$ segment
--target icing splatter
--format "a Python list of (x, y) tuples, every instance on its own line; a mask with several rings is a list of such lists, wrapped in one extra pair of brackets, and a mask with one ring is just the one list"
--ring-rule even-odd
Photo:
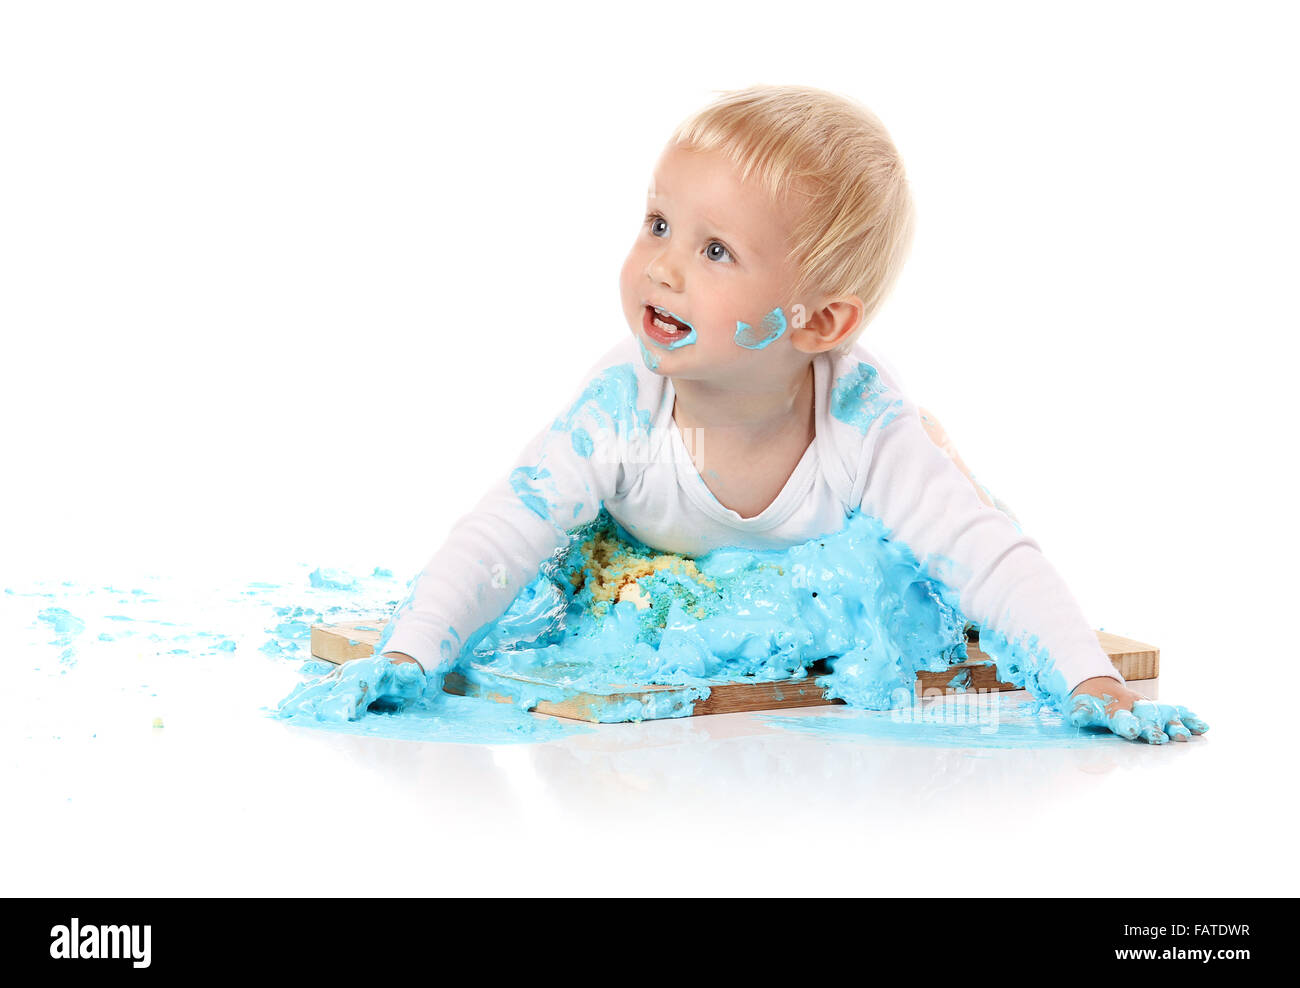
[(333, 569), (323, 569), (317, 568), (309, 576), (311, 586), (318, 589), (351, 590), (357, 589), (357, 581), (347, 574)]

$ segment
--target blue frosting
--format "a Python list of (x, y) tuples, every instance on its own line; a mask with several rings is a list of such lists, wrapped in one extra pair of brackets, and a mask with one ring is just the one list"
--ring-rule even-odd
[(831, 394), (831, 414), (837, 419), (853, 426), (864, 434), (876, 420), (880, 420), (881, 426), (888, 425), (900, 412), (903, 404), (901, 399), (892, 399), (876, 368), (860, 360), (854, 370), (836, 379)]
[(603, 511), (593, 523), (574, 532), (567, 548), (549, 561), (502, 615), (473, 635), (460, 663), (477, 671), (556, 684), (571, 691), (608, 692), (610, 683), (672, 684), (700, 687), (746, 679), (773, 681), (805, 677), (813, 665), (828, 659), (829, 670), (816, 680), (833, 695), (857, 706), (881, 709), (891, 706), (899, 689), (910, 694), (919, 669), (940, 670), (965, 659), (965, 621), (949, 588), (926, 575), (905, 545), (890, 540), (882, 522), (863, 514), (852, 515), (842, 531), (783, 550), (719, 549), (694, 559), (662, 555), (637, 541)]
[(572, 431), (580, 421), (611, 430), (615, 434), (624, 435), (637, 431), (648, 431), (650, 426), (650, 412), (637, 407), (638, 389), (634, 367), (630, 362), (608, 367), (587, 385), (568, 411), (556, 419), (552, 426), (555, 431)]
[(331, 569), (318, 568), (309, 575), (309, 580), (312, 587), (319, 589), (350, 590), (358, 590), (358, 585), (355, 579), (345, 573)]
[[(458, 652), (456, 672), (483, 692), (507, 697), (523, 708), (587, 696), (592, 720), (613, 721), (687, 715), (717, 684), (741, 681), (810, 681), (853, 707), (883, 711), (910, 703), (919, 670), (942, 671), (966, 659), (966, 622), (954, 590), (925, 566), (874, 517), (855, 512), (840, 531), (782, 550), (719, 549), (695, 558), (661, 554), (637, 541), (603, 510), (592, 523), (571, 531), (567, 542), (516, 595), (504, 613), (469, 636)], [(326, 719), (355, 719), (379, 696), (400, 707), (426, 692), (400, 667), (376, 658), (372, 667), (352, 663), (330, 684), (307, 684), (283, 703), (282, 712), (296, 716), (317, 708)], [(1025, 688), (1043, 703), (1062, 710), (1068, 694), (1064, 678), (1035, 636), (1013, 642), (995, 630), (984, 629), (980, 646), (997, 662), (1000, 678)], [(636, 685), (677, 687), (633, 696)]]
[(734, 339), (737, 344), (748, 349), (763, 349), (784, 335), (787, 328), (787, 320), (781, 308), (777, 307), (763, 317), (757, 330), (749, 324), (738, 321)]
[(652, 370), (656, 370), (660, 363), (660, 357), (647, 349), (643, 341), (638, 338), (638, 345), (644, 362), (648, 369)]
[(522, 466), (512, 470), (509, 481), (512, 488), (526, 507), (544, 520), (550, 520), (549, 503), (537, 484), (551, 476), (550, 471), (537, 465), (532, 467)]

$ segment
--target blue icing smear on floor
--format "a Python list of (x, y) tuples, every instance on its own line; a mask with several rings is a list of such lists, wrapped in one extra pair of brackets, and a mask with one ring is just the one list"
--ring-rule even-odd
[[(721, 549), (695, 558), (659, 553), (635, 540), (604, 510), (594, 521), (570, 532), (568, 542), (515, 597), (503, 615), (468, 636), (455, 668), (472, 690), (509, 698), (522, 710), (543, 702), (580, 704), (589, 719), (606, 722), (689, 716), (718, 684), (808, 679), (857, 709), (897, 710), (911, 702), (919, 670), (943, 671), (966, 658), (966, 622), (949, 587), (928, 575), (904, 544), (892, 540), (880, 520), (858, 513), (840, 531), (784, 550)], [(415, 668), (372, 658), (351, 662), (330, 679), (304, 683), (281, 703), (280, 716), (338, 721), (365, 720), (367, 704), (401, 705), (438, 689), (440, 674), (415, 682)], [(1005, 669), (1004, 677), (1027, 686), (1038, 697), (1060, 704), (1064, 682), (1034, 638), (1022, 644), (992, 633), (980, 643)], [(299, 634), (292, 622), (278, 629), (290, 640)], [(635, 687), (674, 687), (638, 694)], [(1041, 723), (1024, 729), (1042, 738)], [(837, 723), (822, 730), (849, 730)], [(883, 722), (867, 721), (878, 733)]]
[(995, 696), (983, 695), (966, 704), (963, 697), (921, 705), (908, 705), (899, 710), (877, 711), (837, 709), (824, 714), (798, 715), (763, 714), (758, 717), (765, 724), (784, 731), (838, 741), (981, 749), (1078, 748), (1104, 744), (1126, 744), (1123, 738), (1109, 732), (1071, 726), (1059, 714), (1033, 702), (1005, 702)]
[(469, 744), (509, 744), (546, 742), (593, 731), (580, 723), (528, 712), (512, 704), (443, 694), (397, 713), (368, 713), (356, 720), (332, 721), (306, 716), (287, 718), (285, 722), (294, 726), (352, 735), (411, 741)]
[[(335, 703), (332, 720), (298, 708), (288, 723), (361, 735), (454, 743), (547, 741), (591, 729), (582, 724), (525, 712), (541, 700), (568, 701), (584, 693), (588, 717), (603, 723), (686, 716), (721, 682), (764, 682), (810, 676), (860, 707), (902, 708), (918, 669), (942, 670), (964, 656), (964, 620), (943, 583), (933, 580), (875, 518), (857, 514), (837, 533), (780, 551), (719, 550), (696, 558), (660, 554), (636, 541), (605, 512), (577, 530), (500, 617), (465, 639), (449, 631), (448, 666), (459, 646), (464, 677), (517, 701), (513, 704), (447, 696), (421, 685), (400, 714)], [(158, 691), (149, 679), (130, 679), (142, 656), (159, 668), (202, 668), (205, 675), (229, 675), (252, 684), (256, 674), (288, 662), (302, 677), (318, 677), (327, 667), (309, 657), (312, 624), (372, 621), (409, 607), (418, 577), (405, 589), (377, 566), (368, 576), (303, 566), (296, 577), (205, 591), (159, 577), (138, 593), (73, 586), (15, 588), (8, 611), (26, 624), (40, 682), (75, 690), (88, 671), (111, 674), (151, 704)], [(979, 734), (979, 725), (899, 721), (900, 709), (865, 718), (842, 706), (822, 715), (780, 719), (779, 728), (871, 742), (966, 743), (979, 747), (1087, 743), (1108, 733), (1063, 727), (1058, 720), (1007, 717), (993, 737)], [(1021, 682), (1051, 700), (1058, 687), (1049, 657), (1033, 641), (1013, 643), (986, 631), (983, 648), (1001, 662), (1002, 678)], [(638, 695), (610, 684), (659, 684), (663, 689)], [(315, 680), (306, 679), (292, 695), (310, 698)], [(265, 694), (248, 698), (254, 712), (269, 701)], [(353, 676), (371, 659), (346, 664)]]

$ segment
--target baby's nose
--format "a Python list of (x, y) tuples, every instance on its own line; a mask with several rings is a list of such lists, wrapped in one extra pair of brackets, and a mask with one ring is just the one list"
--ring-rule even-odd
[(649, 279), (656, 284), (675, 289), (680, 285), (680, 270), (667, 250), (654, 256), (647, 265), (646, 272)]

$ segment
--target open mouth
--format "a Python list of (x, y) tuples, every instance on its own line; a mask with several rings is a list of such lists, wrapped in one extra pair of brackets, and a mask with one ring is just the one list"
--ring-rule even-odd
[(654, 342), (667, 347), (692, 341), (696, 335), (693, 326), (688, 322), (677, 317), (667, 310), (655, 306), (644, 305), (643, 328), (647, 336)]

